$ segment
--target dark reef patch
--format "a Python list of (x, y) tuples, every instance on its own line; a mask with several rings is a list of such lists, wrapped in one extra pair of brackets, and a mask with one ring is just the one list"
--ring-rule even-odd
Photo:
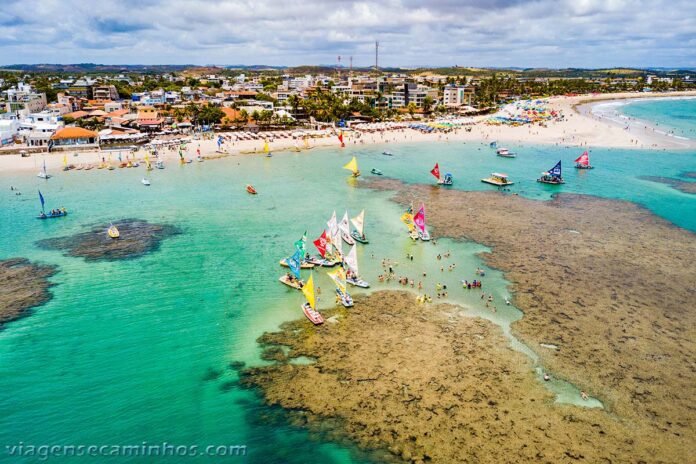
[(0, 328), (6, 323), (20, 318), (29, 315), (29, 309), (43, 304), (50, 300), (52, 296), (48, 289), (53, 285), (48, 279), (56, 273), (58, 267), (49, 265), (35, 264), (24, 258), (13, 258), (0, 261)]
[(66, 236), (46, 239), (35, 242), (39, 246), (46, 249), (63, 251), (65, 256), (81, 257), (88, 261), (132, 259), (157, 250), (164, 239), (181, 233), (180, 229), (172, 225), (164, 224), (154, 224), (140, 219), (125, 219), (114, 223), (121, 233), (119, 239), (111, 239), (107, 234), (108, 224), (99, 224), (94, 226), (88, 231)]
[[(696, 182), (679, 181), (681, 180), (668, 177), (650, 176), (640, 176), (641, 179), (653, 182), (660, 183), (667, 185), (673, 188), (682, 192), (692, 194), (696, 194)], [(692, 176), (689, 174), (695, 174), (693, 173), (685, 173), (681, 175), (687, 178)]]

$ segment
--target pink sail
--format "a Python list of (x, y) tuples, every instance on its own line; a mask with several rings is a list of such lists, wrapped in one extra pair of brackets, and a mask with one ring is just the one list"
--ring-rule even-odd
[(423, 232), (425, 231), (425, 214), (424, 205), (422, 204), (419, 210), (414, 217), (413, 220), (417, 227)]
[(587, 166), (588, 164), (589, 166), (589, 156), (588, 151), (585, 151), (582, 155), (575, 160), (576, 163)]

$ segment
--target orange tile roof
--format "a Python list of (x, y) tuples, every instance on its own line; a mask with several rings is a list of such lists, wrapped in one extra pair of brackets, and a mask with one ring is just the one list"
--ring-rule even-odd
[(66, 127), (59, 130), (51, 137), (52, 140), (63, 139), (88, 138), (95, 138), (98, 136), (97, 132), (91, 131), (83, 128), (75, 127)]
[(119, 117), (129, 113), (130, 111), (127, 109), (120, 109), (122, 110), (118, 110), (107, 113), (107, 116), (110, 117)]
[(74, 112), (68, 113), (63, 115), (63, 117), (70, 117), (76, 119), (82, 118), (88, 116), (89, 114), (88, 112), (84, 111), (76, 111)]

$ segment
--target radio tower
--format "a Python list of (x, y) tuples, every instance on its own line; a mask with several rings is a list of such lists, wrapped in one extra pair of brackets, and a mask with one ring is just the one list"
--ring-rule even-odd
[(375, 44), (375, 70), (379, 70), (378, 62), (379, 46), (379, 41), (376, 41)]

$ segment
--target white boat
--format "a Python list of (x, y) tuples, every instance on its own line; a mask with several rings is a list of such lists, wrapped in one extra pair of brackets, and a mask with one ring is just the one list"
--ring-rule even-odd
[(146, 186), (150, 186), (151, 184), (149, 180), (145, 178), (144, 177), (141, 181), (142, 184)]
[(341, 237), (343, 241), (349, 245), (355, 245), (355, 241), (350, 233), (350, 227), (347, 210), (341, 221), (338, 225), (340, 232)]
[(390, 152), (388, 151), (384, 151), (383, 150), (382, 155), (388, 156), (392, 156), (394, 155)]
[(357, 241), (364, 244), (370, 243), (364, 233), (364, 215), (365, 211), (363, 209), (359, 215), (351, 219), (352, 224), (355, 226), (355, 230), (351, 233), (351, 237)]
[(310, 256), (305, 258), (304, 262), (312, 264), (316, 266), (327, 267), (334, 267), (339, 262), (315, 256)]
[(481, 179), (482, 182), (497, 186), (506, 186), (513, 185), (515, 182), (510, 181), (507, 174), (493, 172), (490, 177)]
[(323, 318), (320, 313), (316, 309), (316, 301), (314, 292), (313, 277), (311, 274), (306, 284), (301, 289), (301, 290), (307, 300), (301, 307), (306, 317), (315, 325), (319, 325), (324, 322)]
[(497, 156), (509, 158), (515, 158), (516, 156), (515, 154), (509, 151), (509, 149), (505, 148), (498, 148), (497, 151)]
[(346, 274), (343, 268), (339, 268), (335, 271), (326, 274), (333, 280), (336, 285), (335, 291), (337, 296), (337, 300), (345, 307), (353, 307), (353, 302), (352, 298), (347, 291), (346, 286)]
[(161, 160), (159, 160), (155, 162), (155, 167), (158, 169), (164, 169), (164, 162)]
[(42, 171), (40, 171), (37, 175), (37, 177), (41, 178), (46, 180), (52, 177), (51, 175), (47, 174), (45, 160), (44, 158)]
[(365, 288), (369, 288), (369, 283), (361, 279), (360, 280), (358, 266), (356, 246), (354, 244), (348, 254), (344, 258), (344, 262), (348, 269), (346, 273), (346, 282), (354, 286)]

